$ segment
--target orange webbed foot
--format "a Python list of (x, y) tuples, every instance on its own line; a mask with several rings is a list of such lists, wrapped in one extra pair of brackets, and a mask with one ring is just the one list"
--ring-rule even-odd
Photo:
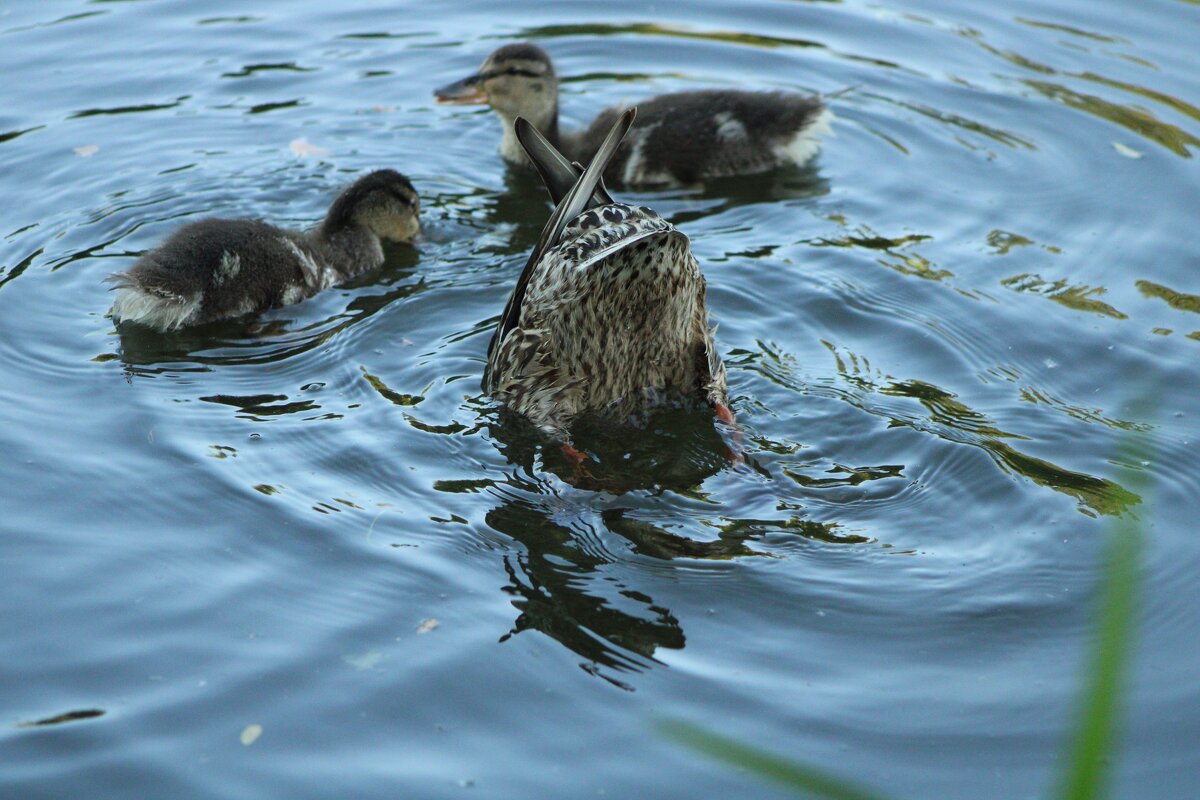
[(562, 451), (565, 457), (576, 467), (580, 467), (587, 458), (586, 454), (580, 451), (568, 442), (562, 445)]
[(588, 471), (586, 463), (590, 457), (584, 452), (579, 450), (569, 443), (563, 443), (561, 449), (564, 456), (572, 466), (572, 471), (576, 480), (582, 477), (591, 478), (592, 474)]
[(720, 403), (714, 403), (714, 409), (716, 417), (719, 421), (731, 426), (735, 424), (735, 417), (733, 412), (727, 405)]
[(741, 451), (742, 437), (740, 429), (737, 427), (733, 410), (727, 405), (719, 402), (713, 404), (714, 413), (717, 420), (731, 428), (731, 446), (726, 449), (726, 456), (733, 466), (737, 467), (745, 463), (745, 459)]

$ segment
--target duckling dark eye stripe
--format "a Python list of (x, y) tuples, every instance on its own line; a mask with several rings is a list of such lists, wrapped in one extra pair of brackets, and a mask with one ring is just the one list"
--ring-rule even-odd
[(485, 80), (500, 76), (509, 75), (528, 77), (535, 78), (542, 77), (542, 74), (531, 70), (523, 69), (514, 67), (501, 70), (491, 70), (480, 73), (477, 77), (481, 80)]

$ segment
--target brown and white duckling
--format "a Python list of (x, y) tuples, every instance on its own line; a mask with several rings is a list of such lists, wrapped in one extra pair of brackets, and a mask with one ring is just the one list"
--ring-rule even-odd
[(112, 314), (119, 322), (135, 322), (163, 331), (235, 317), (297, 302), (384, 263), (381, 240), (409, 242), (419, 233), (419, 198), (409, 179), (392, 169), (369, 172), (340, 193), (321, 224), (309, 231), (286, 230), (255, 219), (204, 219), (185, 225), (139, 259), (130, 269), (108, 276), (116, 291)]
[[(755, 92), (715, 89), (666, 94), (639, 103), (638, 120), (603, 176), (611, 184), (624, 186), (686, 184), (713, 178), (760, 173), (785, 165), (806, 163), (819, 152), (819, 137), (829, 131), (832, 116), (819, 95), (806, 96), (785, 92)], [(622, 108), (608, 108), (584, 131), (569, 133), (560, 130), (558, 120), (558, 80), (550, 58), (542, 48), (530, 43), (517, 43), (500, 47), (485, 60), (477, 73), (434, 91), (439, 102), (451, 104), (488, 104), (503, 119), (502, 157), (514, 164), (530, 163), (513, 130), (516, 117), (525, 118), (570, 160), (588, 163), (619, 115)]]
[(717, 354), (707, 314), (706, 285), (687, 237), (649, 208), (615, 203), (600, 180), (635, 117), (635, 108), (621, 114), (585, 171), (570, 163), (522, 117), (515, 121), (515, 133), (557, 205), (518, 279), (489, 346), (484, 389), (562, 443), (567, 454), (577, 461), (583, 457), (569, 444), (571, 422), (582, 412), (594, 411), (626, 416), (645, 408), (651, 396), (670, 391), (696, 397), (711, 405), (719, 419), (731, 424), (724, 365)]

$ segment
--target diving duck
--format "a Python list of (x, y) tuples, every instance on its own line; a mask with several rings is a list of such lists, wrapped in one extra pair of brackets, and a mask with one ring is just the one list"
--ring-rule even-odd
[(130, 269), (108, 276), (117, 293), (111, 314), (120, 322), (136, 322), (164, 332), (291, 304), (381, 265), (385, 259), (380, 240), (410, 242), (419, 231), (419, 197), (407, 178), (392, 169), (369, 172), (341, 192), (320, 224), (310, 231), (286, 230), (255, 219), (204, 219), (185, 225), (139, 259)]
[(614, 202), (601, 180), (637, 112), (632, 108), (620, 114), (586, 170), (570, 162), (524, 118), (515, 119), (514, 132), (557, 206), (519, 277), (489, 345), (483, 390), (523, 415), (563, 445), (564, 452), (578, 464), (584, 457), (570, 442), (571, 421), (589, 410), (623, 417), (645, 408), (651, 397), (667, 391), (697, 397), (711, 406), (719, 419), (732, 425), (733, 417), (728, 404), (725, 367), (716, 352), (706, 307), (706, 284), (686, 236), (649, 208)]
[[(715, 89), (665, 94), (640, 103), (637, 123), (605, 172), (607, 182), (624, 187), (691, 184), (706, 179), (759, 173), (790, 164), (803, 165), (819, 151), (819, 137), (829, 131), (832, 117), (820, 96), (806, 96), (785, 92), (755, 92)], [(504, 130), (499, 152), (507, 162), (527, 165), (529, 161), (514, 131), (515, 118), (524, 117), (570, 160), (588, 163), (622, 111), (618, 108), (605, 109), (584, 132), (561, 132), (558, 119), (558, 80), (549, 55), (531, 42), (504, 45), (487, 57), (477, 73), (434, 91), (439, 102), (449, 104), (488, 104), (501, 117)]]

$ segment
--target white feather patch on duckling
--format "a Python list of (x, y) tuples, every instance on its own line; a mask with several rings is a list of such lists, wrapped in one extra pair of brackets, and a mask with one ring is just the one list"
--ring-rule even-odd
[(224, 251), (213, 277), (213, 283), (217, 286), (223, 285), (238, 275), (241, 269), (240, 256), (235, 252)]
[(295, 304), (307, 298), (311, 294), (302, 286), (297, 284), (286, 287), (282, 293), (280, 303), (285, 306)]
[(279, 241), (295, 256), (300, 267), (307, 285), (315, 290), (319, 288), (321, 268), (312, 257), (288, 237), (280, 237)]
[(162, 330), (176, 330), (190, 323), (199, 311), (203, 297), (199, 295), (190, 297), (154, 295), (134, 286), (121, 286), (116, 291), (112, 311), (114, 318), (123, 322), (136, 322)]
[(747, 131), (745, 126), (740, 120), (736, 119), (733, 113), (729, 111), (722, 111), (713, 116), (716, 124), (716, 133), (719, 138), (725, 141), (743, 141), (747, 139)]
[(652, 171), (648, 169), (648, 163), (645, 152), (648, 142), (654, 130), (658, 127), (658, 123), (631, 130), (626, 137), (626, 141), (629, 151), (622, 172), (621, 181), (627, 185), (671, 183), (671, 175), (661, 169)]
[(788, 161), (797, 165), (803, 165), (815, 157), (821, 148), (820, 139), (825, 136), (833, 136), (832, 123), (835, 117), (831, 111), (826, 108), (815, 118), (788, 141), (774, 147), (773, 151), (777, 158)]

